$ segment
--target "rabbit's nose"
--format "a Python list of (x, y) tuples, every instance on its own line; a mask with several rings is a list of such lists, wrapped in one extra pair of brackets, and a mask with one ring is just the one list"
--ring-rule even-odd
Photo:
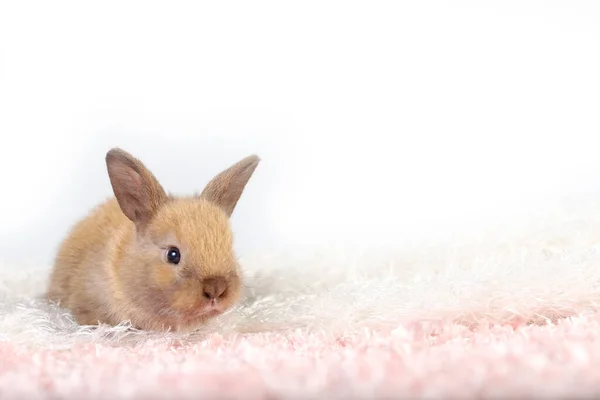
[(227, 290), (227, 282), (224, 278), (220, 277), (213, 277), (204, 279), (203, 284), (203, 293), (204, 297), (210, 300), (214, 300), (220, 298), (224, 296)]

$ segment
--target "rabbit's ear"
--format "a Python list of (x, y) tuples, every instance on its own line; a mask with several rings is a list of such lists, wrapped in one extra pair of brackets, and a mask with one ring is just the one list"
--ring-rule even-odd
[(108, 173), (113, 190), (121, 209), (125, 215), (139, 227), (143, 226), (150, 221), (160, 206), (167, 200), (167, 196), (163, 188), (151, 172), (137, 159), (123, 150), (118, 148), (112, 148), (106, 155), (106, 162)]
[(227, 215), (231, 216), (239, 199), (243, 192), (246, 185), (260, 161), (259, 156), (253, 155), (243, 159), (220, 173), (211, 180), (204, 189), (200, 196), (212, 202), (222, 208)]

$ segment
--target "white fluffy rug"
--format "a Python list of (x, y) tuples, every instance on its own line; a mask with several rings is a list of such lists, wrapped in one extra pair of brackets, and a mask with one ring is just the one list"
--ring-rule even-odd
[(537, 398), (592, 397), (600, 395), (600, 317), (596, 314), (600, 300), (600, 208), (591, 207), (541, 220), (520, 233), (443, 245), (347, 252), (343, 249), (253, 256), (241, 260), (247, 275), (247, 294), (240, 307), (190, 336), (136, 332), (123, 327), (78, 328), (67, 313), (46, 305), (35, 297), (44, 289), (48, 268), (24, 269), (19, 266), (3, 266), (0, 273), (0, 399), (85, 398), (316, 398)]

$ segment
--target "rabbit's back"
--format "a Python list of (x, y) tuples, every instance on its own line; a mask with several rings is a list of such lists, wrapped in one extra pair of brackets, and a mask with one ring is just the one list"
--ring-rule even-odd
[(77, 319), (86, 319), (78, 316), (77, 310), (80, 309), (80, 314), (85, 314), (86, 310), (96, 308), (104, 308), (102, 302), (108, 300), (101, 292), (110, 289), (106, 286), (110, 279), (110, 268), (117, 244), (131, 223), (121, 211), (115, 198), (111, 198), (94, 209), (84, 218), (75, 225), (60, 246), (55, 258), (54, 267), (51, 274), (47, 298), (54, 302), (59, 302), (61, 306), (72, 309)]

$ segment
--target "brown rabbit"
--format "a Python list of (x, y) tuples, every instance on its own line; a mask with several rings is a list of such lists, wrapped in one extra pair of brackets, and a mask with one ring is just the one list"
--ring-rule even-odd
[(247, 157), (219, 174), (209, 182), (200, 196), (176, 197), (166, 193), (154, 176), (140, 161), (121, 149), (113, 148), (106, 155), (107, 170), (115, 197), (95, 208), (88, 216), (76, 224), (58, 251), (46, 298), (70, 310), (79, 324), (92, 325), (103, 323), (115, 325), (128, 320), (137, 329), (158, 330), (189, 331), (233, 306), (240, 298), (242, 282), (239, 268), (234, 251), (229, 219), (247, 183), (260, 161), (257, 156)]

